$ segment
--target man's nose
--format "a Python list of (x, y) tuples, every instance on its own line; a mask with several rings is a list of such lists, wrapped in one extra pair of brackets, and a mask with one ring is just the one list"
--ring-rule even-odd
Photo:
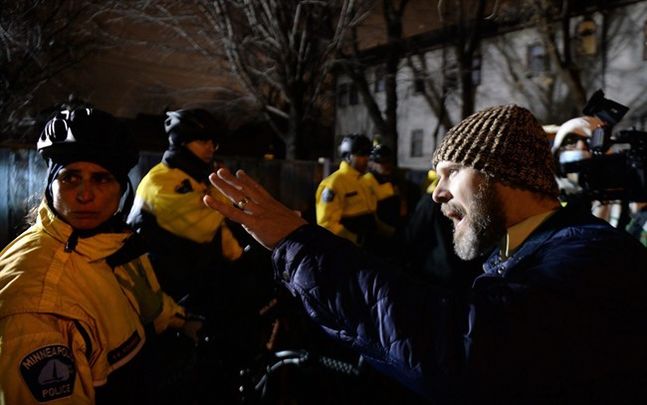
[(446, 187), (445, 183), (442, 178), (436, 187), (433, 192), (432, 195), (433, 200), (437, 203), (445, 203), (453, 198), (452, 194), (448, 191)]

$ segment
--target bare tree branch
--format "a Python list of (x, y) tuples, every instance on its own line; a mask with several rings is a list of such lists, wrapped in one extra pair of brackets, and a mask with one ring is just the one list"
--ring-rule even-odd
[(43, 85), (64, 71), (75, 65), (92, 53), (108, 45), (107, 37), (101, 34), (99, 27), (102, 19), (106, 18), (118, 5), (113, 1), (86, 0), (82, 1), (64, 0), (52, 0), (48, 1), (28, 0), (17, 2), (6, 0), (0, 0), (0, 47), (0, 133), (17, 141), (27, 141), (24, 129), (19, 129), (22, 121), (33, 120), (34, 111), (28, 111), (34, 96)]

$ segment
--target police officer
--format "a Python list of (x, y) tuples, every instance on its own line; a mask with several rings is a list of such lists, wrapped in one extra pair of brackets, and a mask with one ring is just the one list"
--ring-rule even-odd
[(214, 117), (204, 109), (184, 109), (168, 112), (164, 125), (170, 144), (163, 156), (162, 162), (153, 167), (139, 184), (134, 203), (128, 222), (144, 237), (151, 251), (151, 258), (162, 287), (177, 300), (187, 296), (194, 301), (199, 300), (206, 282), (224, 258), (229, 261), (239, 259), (243, 250), (226, 224), (222, 215), (204, 206), (201, 198), (207, 194), (221, 196), (209, 185), (208, 176), (213, 170), (213, 159), (222, 131)]
[[(193, 396), (203, 399), (216, 397), (225, 402), (233, 402), (241, 362), (257, 352), (259, 327), (257, 297), (248, 298), (263, 287), (255, 278), (259, 274), (247, 254), (243, 261), (243, 249), (221, 214), (205, 206), (201, 199), (206, 195), (224, 198), (208, 181), (208, 176), (214, 169), (214, 156), (223, 134), (223, 129), (213, 115), (203, 109), (184, 109), (168, 112), (164, 125), (170, 143), (160, 162), (145, 175), (137, 189), (134, 205), (128, 220), (143, 237), (149, 248), (152, 262), (163, 289), (193, 312), (206, 317), (203, 333), (209, 337), (209, 344), (196, 361)], [(212, 350), (212, 348), (226, 348), (226, 350)]]
[(150, 353), (149, 341), (168, 327), (182, 328), (195, 338), (196, 324), (187, 321), (187, 312), (161, 291), (149, 261), (137, 238), (125, 224), (122, 214), (129, 209), (128, 196), (132, 192), (127, 173), (137, 163), (138, 155), (127, 130), (110, 114), (92, 108), (62, 109), (46, 125), (39, 138), (37, 147), (48, 166), (45, 197), (39, 208), (37, 222), (0, 252), (0, 402), (14, 404), (61, 402), (78, 404), (103, 403), (142, 403), (154, 389), (154, 382), (149, 379), (155, 368), (147, 367), (147, 360), (156, 357)]
[(376, 144), (373, 148), (369, 157), (369, 167), (368, 172), (365, 177), (371, 181), (372, 177), (376, 182), (374, 187), (376, 188), (378, 197), (377, 206), (377, 217), (386, 224), (392, 227), (397, 227), (403, 224), (408, 213), (407, 204), (408, 200), (407, 195), (408, 187), (405, 180), (399, 174), (394, 166), (394, 155), (392, 149), (386, 145), (380, 144)]
[(343, 237), (357, 244), (363, 246), (367, 243), (367, 239), (373, 236), (377, 230), (378, 226), (376, 218), (377, 201), (385, 195), (393, 194), (392, 187), (382, 192), (375, 178), (369, 179), (363, 175), (367, 172), (369, 157), (372, 146), (371, 142), (365, 135), (348, 135), (343, 138), (339, 148), (342, 159), (338, 170), (321, 181), (316, 193), (316, 213), (317, 223), (339, 236)]

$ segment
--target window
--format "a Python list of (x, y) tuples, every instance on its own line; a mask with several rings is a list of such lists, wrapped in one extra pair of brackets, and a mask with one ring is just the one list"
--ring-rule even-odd
[(423, 157), (423, 129), (414, 129), (411, 133), (411, 140), (410, 157)]
[(446, 64), (443, 70), (443, 91), (445, 94), (453, 91), (459, 89), (459, 79), (458, 66), (455, 62), (451, 62)]
[(647, 19), (644, 24), (643, 31), (643, 60), (646, 60), (647, 62)]
[(422, 77), (416, 77), (414, 80), (414, 93), (417, 94), (423, 94), (426, 92), (425, 83), (425, 79)]
[(337, 103), (338, 107), (345, 107), (348, 105), (349, 91), (349, 84), (347, 83), (341, 83), (337, 88)]
[(530, 77), (539, 75), (543, 73), (548, 72), (549, 68), (549, 60), (547, 55), (545, 49), (542, 44), (533, 44), (528, 46), (527, 51), (527, 60), (528, 74)]
[(383, 92), (385, 89), (385, 70), (384, 66), (378, 66), (375, 70), (374, 92), (376, 93)]
[(576, 26), (577, 51), (580, 55), (587, 56), (595, 56), (597, 53), (598, 44), (597, 37), (597, 25), (593, 19), (589, 16), (587, 16)]
[(359, 97), (358, 90), (357, 86), (353, 83), (354, 84), (350, 84), (349, 89), (349, 105), (357, 105), (359, 101)]
[(482, 58), (480, 54), (481, 53), (476, 53), (473, 55), (472, 62), (472, 67), (471, 76), (472, 84), (475, 86), (479, 86), (481, 82), (481, 74)]

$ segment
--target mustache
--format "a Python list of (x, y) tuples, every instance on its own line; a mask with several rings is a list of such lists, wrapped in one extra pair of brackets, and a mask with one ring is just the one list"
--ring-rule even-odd
[(441, 204), (441, 210), (442, 214), (449, 218), (454, 217), (460, 217), (461, 219), (467, 215), (465, 208), (457, 204), (450, 202)]

